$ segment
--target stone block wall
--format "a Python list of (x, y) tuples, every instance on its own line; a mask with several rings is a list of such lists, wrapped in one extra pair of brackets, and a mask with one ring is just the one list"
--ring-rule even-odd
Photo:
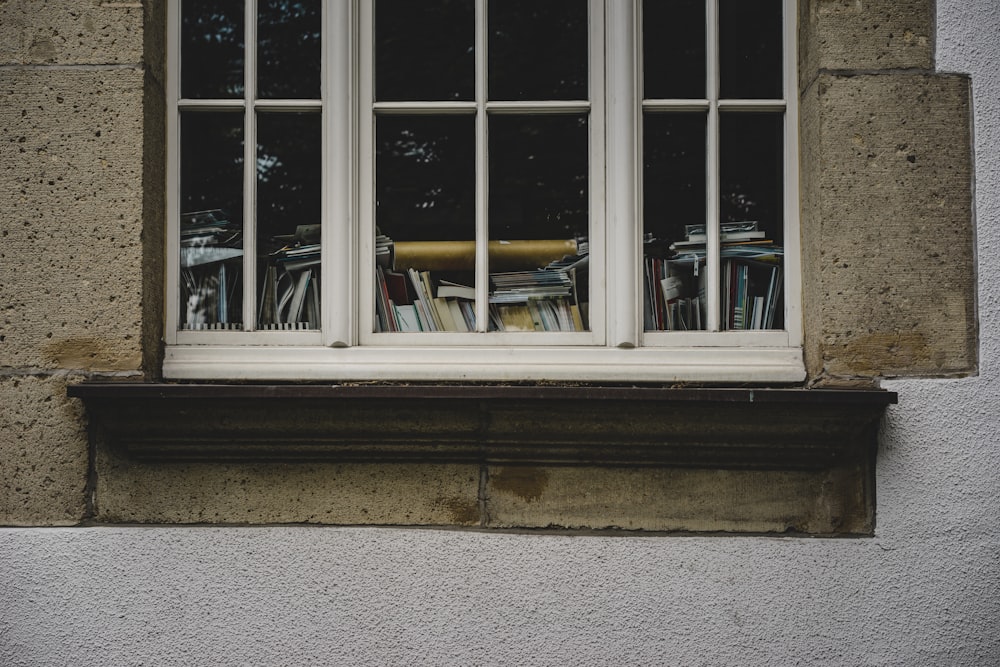
[(5, 101), (0, 106), (0, 190), (8, 194), (0, 219), (0, 525), (77, 524), (87, 516), (88, 456), (87, 423), (82, 405), (65, 397), (67, 383), (94, 376), (138, 377), (155, 365), (159, 336), (159, 292), (139, 278), (159, 271), (160, 237), (151, 230), (158, 218), (148, 208), (146, 151), (149, 128), (143, 2), (0, 1), (0, 87)]
[[(91, 438), (83, 405), (66, 397), (66, 385), (88, 378), (158, 378), (162, 322), (164, 2), (61, 1), (0, 0), (0, 146), (0, 187), (12, 195), (0, 218), (0, 525), (70, 525), (82, 522), (255, 523), (279, 522), (468, 525), (503, 527), (613, 527), (652, 530), (838, 531), (831, 518), (867, 484), (870, 471), (787, 472), (770, 476), (744, 471), (661, 468), (496, 467), (484, 478), (479, 466), (321, 463), (137, 463)], [(800, 53), (801, 205), (805, 350), (810, 383), (871, 385), (885, 375), (966, 375), (976, 370), (969, 88), (967, 79), (933, 71), (933, 3), (928, 0), (877, 1), (801, 0), (799, 16)], [(707, 508), (693, 501), (692, 487), (715, 499)]]
[(970, 88), (967, 77), (937, 73), (933, 68), (933, 2), (919, 0), (858, 2), (813, 0), (800, 3), (800, 113), (804, 347), (808, 374), (812, 382), (833, 385), (890, 376), (951, 376), (975, 373), (977, 362)]

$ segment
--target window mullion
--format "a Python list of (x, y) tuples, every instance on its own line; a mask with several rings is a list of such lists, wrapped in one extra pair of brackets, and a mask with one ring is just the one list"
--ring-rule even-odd
[(166, 86), (168, 105), (166, 124), (166, 184), (168, 195), (166, 199), (166, 228), (167, 232), (166, 255), (166, 287), (164, 291), (166, 318), (165, 340), (168, 345), (176, 344), (179, 325), (180, 257), (179, 241), (180, 201), (180, 139), (179, 135), (180, 113), (177, 102), (180, 98), (180, 85), (181, 17), (180, 2), (168, 3), (167, 48), (169, 56), (166, 71)]
[(637, 151), (638, 141), (637, 66), (637, 20), (635, 2), (612, 2), (607, 4), (608, 63), (606, 75), (607, 122), (606, 141), (607, 232), (606, 236), (607, 290), (605, 299), (607, 322), (607, 344), (616, 347), (634, 347), (638, 345), (640, 329), (640, 304), (641, 252)]
[(488, 185), (489, 181), (488, 162), (488, 118), (486, 113), (488, 60), (487, 47), (487, 13), (486, 0), (476, 0), (475, 51), (476, 80), (475, 87), (476, 117), (476, 205), (476, 262), (475, 277), (476, 299), (476, 325), (479, 332), (488, 331), (489, 318), (488, 297), (489, 291), (488, 236)]
[(256, 134), (256, 68), (257, 0), (248, 0), (245, 4), (244, 91), (244, 186), (243, 191), (244, 205), (243, 228), (244, 247), (243, 264), (244, 284), (243, 307), (243, 326), (246, 331), (256, 331), (256, 310), (255, 306), (256, 284), (257, 227), (256, 222), (256, 167), (257, 163)]
[[(323, 3), (324, 34), (322, 42), (323, 56), (322, 79), (323, 137), (322, 166), (327, 187), (323, 188), (321, 205), (322, 229), (322, 293), (321, 314), (324, 344), (328, 346), (350, 346), (356, 341), (356, 324), (359, 316), (355, 311), (359, 298), (355, 254), (356, 222), (352, 215), (355, 210), (355, 200), (352, 194), (352, 176), (357, 160), (356, 141), (352, 126), (353, 72), (352, 52), (355, 46), (355, 33), (350, 0), (333, 0)], [(371, 304), (369, 298), (360, 298), (361, 304)]]
[(707, 181), (706, 222), (706, 296), (708, 300), (706, 329), (711, 332), (720, 330), (720, 213), (719, 121), (719, 70), (718, 47), (718, 0), (707, 0), (706, 5), (706, 36), (707, 74), (706, 89), (709, 102), (708, 106), (706, 160)]

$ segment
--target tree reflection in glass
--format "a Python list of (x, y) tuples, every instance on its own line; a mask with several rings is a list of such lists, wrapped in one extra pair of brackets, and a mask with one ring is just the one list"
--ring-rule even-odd
[(588, 98), (588, 20), (586, 0), (508, 0), (489, 3), (489, 48), (488, 61), (489, 99), (494, 100), (582, 100)]
[(441, 0), (431, 3), (415, 2), (411, 0), (376, 0), (375, 5), (375, 99), (381, 101), (470, 100), (474, 98), (475, 82), (475, 6), (473, 0)]
[(322, 6), (320, 0), (258, 0), (257, 65), (257, 95), (262, 98), (317, 99), (320, 95), (321, 49), (321, 20)]
[(243, 113), (183, 112), (180, 123), (181, 147), (180, 184), (180, 329), (196, 329), (240, 328), (242, 320), (243, 194)]
[(221, 99), (242, 97), (244, 92), (244, 11), (242, 2), (231, 0), (183, 0), (181, 8), (181, 97), (192, 99)]

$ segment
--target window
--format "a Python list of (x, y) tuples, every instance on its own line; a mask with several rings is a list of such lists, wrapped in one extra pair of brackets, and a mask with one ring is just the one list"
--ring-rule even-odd
[(773, 0), (749, 8), (735, 0), (634, 1), (530, 0), (248, 0), (244, 3), (189, 1), (171, 4), (168, 139), (168, 297), (166, 377), (199, 379), (579, 380), (602, 381), (798, 381), (804, 377), (800, 346), (794, 26), (792, 3)]

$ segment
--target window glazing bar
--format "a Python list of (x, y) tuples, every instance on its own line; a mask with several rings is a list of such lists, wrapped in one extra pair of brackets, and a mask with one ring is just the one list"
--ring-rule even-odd
[(256, 250), (257, 246), (256, 231), (256, 180), (257, 151), (255, 106), (256, 86), (256, 70), (257, 0), (245, 0), (244, 64), (244, 98), (246, 109), (244, 116), (244, 162), (243, 166), (244, 186), (243, 192), (244, 202), (243, 230), (244, 244), (243, 267), (244, 284), (243, 295), (243, 326), (246, 331), (256, 331), (255, 297), (256, 293)]

